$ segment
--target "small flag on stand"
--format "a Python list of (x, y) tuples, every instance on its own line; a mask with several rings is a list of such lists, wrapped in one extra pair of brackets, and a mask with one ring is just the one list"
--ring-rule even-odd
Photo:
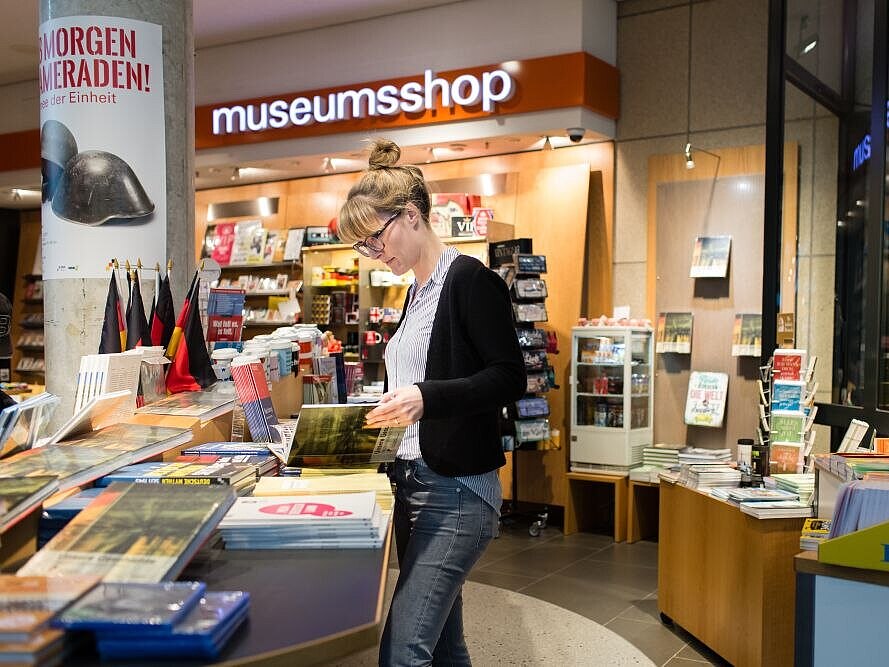
[(192, 297), (197, 301), (197, 293), (196, 289), (198, 281), (199, 271), (196, 271), (191, 284), (185, 298), (183, 305), (167, 346), (165, 356), (170, 359), (174, 359), (182, 334)]
[(126, 347), (126, 328), (121, 305), (120, 294), (117, 284), (115, 269), (113, 267), (105, 308), (103, 325), (99, 348), (99, 354), (122, 352)]
[(141, 295), (139, 272), (133, 270), (132, 275), (132, 286), (127, 317), (127, 335), (126, 346), (127, 350), (142, 346), (151, 346), (150, 329), (145, 315), (144, 306)]
[(198, 305), (198, 281), (195, 279), (191, 292), (186, 300), (187, 311), (181, 337), (176, 347), (175, 356), (167, 374), (166, 385), (168, 392), (175, 393), (186, 391), (196, 391), (210, 386), (216, 379), (208, 352)]
[(150, 320), (150, 326), (152, 345), (167, 347), (174, 331), (176, 320), (168, 272), (166, 276), (161, 280), (155, 307)]

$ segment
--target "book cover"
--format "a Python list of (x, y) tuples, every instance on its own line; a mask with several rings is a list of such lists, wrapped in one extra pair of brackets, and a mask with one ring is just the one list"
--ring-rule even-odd
[(728, 385), (728, 375), (724, 373), (694, 371), (690, 374), (685, 412), (685, 424), (717, 428), (722, 426)]
[(101, 583), (73, 604), (53, 621), (52, 626), (69, 630), (121, 630), (125, 632), (140, 631), (171, 631), (175, 623), (183, 618), (190, 609), (197, 605), (206, 588), (203, 582), (119, 583)]
[(689, 276), (693, 278), (723, 278), (727, 276), (732, 236), (698, 236), (695, 240), (691, 267)]
[(136, 413), (198, 417), (205, 421), (211, 419), (232, 409), (236, 400), (231, 396), (207, 392), (194, 391), (169, 395), (163, 399), (138, 409)]
[(801, 532), (804, 535), (819, 536), (826, 536), (830, 533), (831, 519), (819, 518), (807, 518), (804, 523)]
[(771, 406), (772, 410), (785, 411), (801, 411), (803, 406), (806, 395), (806, 383), (802, 381), (782, 380), (776, 380), (773, 384)]
[(38, 506), (48, 497), (58, 489), (58, 479), (54, 476), (32, 476), (28, 477), (14, 477), (0, 478), (0, 533), (8, 529)]
[(274, 408), (263, 368), (260, 362), (232, 366), (232, 375), (239, 404), (243, 407), (247, 423), (252, 437), (255, 442), (273, 442), (277, 440), (277, 436), (273, 431), (272, 426), (279, 424)]
[(19, 574), (55, 576), (77, 573), (100, 576), (105, 582), (157, 582), (175, 577), (232, 504), (236, 494), (231, 487), (219, 485), (191, 487), (186, 486), (114, 483), (98, 496), (19, 570)]
[(230, 342), (236, 342), (241, 340), (243, 324), (243, 313), (246, 294), (245, 290), (236, 288), (211, 288), (207, 308), (207, 339), (208, 343), (223, 341)]
[(283, 256), (283, 261), (296, 261), (300, 260), (302, 247), (305, 235), (305, 228), (292, 228), (287, 231), (286, 241)]
[(226, 265), (230, 263), (235, 239), (235, 223), (228, 222), (215, 225), (214, 234), (212, 242), (213, 247), (210, 256), (221, 265)]
[(757, 357), (761, 356), (762, 320), (761, 314), (748, 314), (740, 313), (735, 315), (733, 330), (732, 356), (750, 356)]
[(99, 481), (100, 485), (107, 486), (115, 482), (136, 482), (143, 483), (200, 485), (221, 484), (234, 486), (243, 480), (256, 478), (256, 466), (245, 462), (238, 463), (217, 460), (210, 462), (193, 461), (153, 462), (136, 464), (124, 467)]
[(83, 448), (55, 445), (22, 452), (0, 462), (0, 477), (57, 476), (59, 483), (59, 490), (64, 491), (97, 478), (131, 461), (125, 452), (98, 448)]
[(806, 354), (806, 350), (792, 349), (776, 349), (773, 356), (773, 380), (787, 380), (798, 381), (806, 379), (803, 376), (805, 366)]
[(682, 313), (676, 312), (666, 312), (658, 314), (656, 341), (656, 353), (690, 354), (693, 328), (693, 314), (689, 312)]
[(261, 263), (265, 244), (266, 233), (260, 220), (250, 220), (236, 223), (234, 239), (230, 263), (234, 264)]
[(270, 451), (266, 443), (234, 442), (211, 442), (189, 447), (183, 451), (183, 454), (208, 454), (231, 455), (269, 455)]
[(61, 610), (93, 588), (99, 581), (98, 577), (78, 575), (58, 577), (32, 576), (1, 574), (0, 579), (0, 642), (21, 642), (28, 641), (32, 634), (38, 631)]
[(406, 429), (397, 427), (373, 428), (366, 425), (366, 414), (374, 408), (374, 404), (318, 404), (302, 406), (293, 442), (288, 453), (287, 466), (331, 465), (379, 463), (393, 461)]
[(773, 441), (770, 446), (769, 451), (769, 457), (770, 471), (774, 473), (796, 473), (801, 472), (803, 464), (803, 454), (802, 445), (790, 442), (783, 442)]
[(375, 492), (369, 492), (301, 496), (297, 498), (275, 497), (239, 497), (219, 525), (222, 530), (234, 527), (269, 526), (318, 522), (349, 522), (372, 523), (376, 505)]
[(136, 460), (149, 457), (188, 442), (192, 435), (189, 429), (140, 424), (117, 424), (78, 438), (59, 443), (57, 447), (66, 451), (91, 449), (124, 452), (135, 455)]
[(795, 443), (802, 443), (804, 438), (806, 418), (805, 414), (801, 412), (778, 410), (772, 410), (770, 417), (770, 438), (772, 442)]

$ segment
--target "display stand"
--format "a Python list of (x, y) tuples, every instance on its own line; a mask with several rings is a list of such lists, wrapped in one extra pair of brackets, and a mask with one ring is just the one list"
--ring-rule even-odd
[(586, 531), (595, 527), (592, 518), (593, 512), (590, 500), (593, 496), (589, 493), (591, 485), (612, 484), (614, 496), (613, 508), (614, 542), (623, 542), (626, 538), (628, 522), (628, 479), (625, 473), (603, 471), (598, 473), (594, 472), (567, 472), (569, 487), (568, 500), (565, 507), (564, 531), (565, 536), (580, 531)]
[(513, 309), (515, 325), (528, 377), (525, 397), (508, 409), (511, 425), (512, 450), (511, 455), (511, 493), (508, 508), (501, 516), (501, 521), (508, 522), (518, 517), (530, 518), (529, 535), (538, 537), (547, 524), (549, 511), (548, 505), (529, 511), (521, 511), (518, 495), (518, 472), (517, 451), (525, 447), (538, 449), (541, 442), (548, 442), (551, 436), (549, 422), (549, 406), (543, 394), (549, 390), (553, 375), (548, 359), (547, 338), (544, 331), (536, 329), (536, 324), (547, 320), (545, 301), (547, 294), (545, 282), (539, 277), (546, 272), (546, 259), (544, 255), (515, 254), (512, 263), (503, 264), (497, 269), (509, 288)]
[(627, 509), (627, 544), (644, 539), (658, 539), (658, 520), (659, 484), (655, 482), (636, 480), (630, 479), (629, 483)]

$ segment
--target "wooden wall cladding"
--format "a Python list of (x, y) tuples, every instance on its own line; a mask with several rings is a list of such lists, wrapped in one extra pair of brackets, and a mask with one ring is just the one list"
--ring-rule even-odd
[[(573, 147), (421, 165), (427, 180), (433, 182), (495, 174), (506, 174), (505, 187), (499, 194), (484, 199), (484, 204), (494, 209), (498, 222), (491, 227), (491, 239), (533, 236), (535, 252), (547, 254), (549, 273), (545, 275), (549, 292), (547, 303), (549, 317), (548, 328), (557, 330), (563, 353), (553, 358), (561, 388), (550, 393), (551, 425), (560, 430), (562, 449), (519, 453), (519, 500), (564, 505), (567, 499), (568, 439), (568, 382), (570, 330), (580, 315), (611, 311), (611, 292), (613, 184), (613, 147), (610, 142)], [(206, 226), (207, 205), (214, 202), (243, 200), (264, 196), (279, 196), (287, 200), (279, 202), (278, 216), (263, 219), (266, 227), (280, 229), (327, 224), (336, 214), (359, 174), (347, 173), (248, 186), (199, 191), (196, 196), (195, 249), (198, 257)], [(510, 489), (509, 464), (503, 470), (503, 488), (508, 497)], [(585, 281), (595, 286), (584, 291)]]
[[(739, 437), (755, 437), (758, 415), (757, 385), (759, 357), (731, 357), (732, 332), (735, 313), (759, 313), (762, 309), (762, 273), (764, 190), (764, 148), (760, 146), (715, 150), (721, 157), (718, 166), (715, 157), (698, 153), (696, 169), (686, 170), (683, 155), (653, 156), (649, 161), (648, 213), (649, 217), (649, 315), (653, 320), (658, 312), (691, 312), (695, 315), (691, 355), (657, 354), (655, 386), (654, 441), (680, 443), (712, 448), (733, 447)], [(729, 379), (725, 417), (721, 429), (685, 425), (684, 412), (690, 371), (711, 371), (728, 373)], [(795, 300), (795, 265), (797, 226), (796, 145), (787, 145), (785, 152), (785, 172), (795, 176), (786, 179), (782, 261), (782, 309), (793, 312)], [(700, 235), (731, 235), (732, 241), (728, 278), (689, 278), (694, 239)]]

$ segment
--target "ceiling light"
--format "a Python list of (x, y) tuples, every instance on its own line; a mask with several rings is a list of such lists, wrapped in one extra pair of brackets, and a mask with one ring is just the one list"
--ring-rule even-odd
[(691, 145), (690, 143), (686, 143), (685, 149), (684, 153), (686, 162), (686, 169), (692, 169), (696, 166), (692, 154)]
[(331, 161), (329, 157), (324, 157), (322, 163), (322, 168), (325, 173), (331, 173), (333, 167)]
[(11, 192), (12, 198), (15, 201), (20, 201), (22, 198), (22, 193), (20, 189), (16, 188), (12, 188)]
[(804, 46), (802, 50), (803, 55), (810, 53), (817, 45), (817, 39), (814, 39)]
[(240, 168), (236, 167), (234, 167), (230, 176), (230, 180), (232, 181), (236, 181), (240, 179)]
[(549, 151), (553, 150), (553, 147), (549, 136), (546, 136), (544, 142), (542, 146), (542, 150), (545, 151)]
[(436, 160), (435, 151), (434, 152), (434, 147), (429, 147), (426, 149), (427, 155), (425, 162), (428, 164)]

